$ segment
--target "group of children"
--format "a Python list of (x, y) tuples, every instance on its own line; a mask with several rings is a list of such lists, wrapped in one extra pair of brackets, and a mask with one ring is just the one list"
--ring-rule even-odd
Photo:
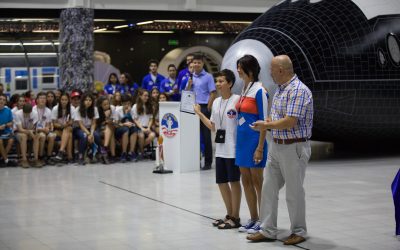
[[(121, 74), (119, 81), (116, 74), (111, 74), (108, 83), (102, 92), (90, 91), (83, 93), (77, 89), (70, 93), (58, 91), (39, 92), (34, 99), (32, 93), (22, 95), (14, 94), (7, 103), (7, 96), (0, 92), (0, 140), (1, 166), (41, 167), (47, 165), (61, 164), (76, 162), (83, 165), (89, 162), (101, 161), (105, 164), (116, 162), (139, 161), (144, 158), (145, 147), (151, 144), (159, 135), (158, 102), (176, 98), (179, 93), (175, 90), (176, 68), (171, 66), (168, 68), (175, 68), (175, 73), (168, 77), (170, 88), (166, 90), (167, 81), (163, 81), (163, 88), (156, 81), (152, 82), (152, 73), (150, 65), (149, 82), (141, 88), (128, 83), (130, 76), (126, 73)], [(17, 155), (20, 159), (20, 164), (7, 158), (13, 148), (14, 142)], [(165, 92), (159, 92), (162, 88)], [(150, 89), (149, 84), (153, 85)]]
[[(27, 91), (24, 95), (14, 94), (7, 102), (7, 96), (0, 90), (0, 166), (11, 166), (20, 165), (24, 168), (75, 162), (82, 164), (99, 160), (106, 164), (118, 161), (138, 161), (143, 159), (145, 147), (151, 144), (159, 134), (158, 101), (180, 101), (180, 93), (191, 83), (193, 72), (193, 67), (192, 63), (193, 55), (189, 54), (186, 58), (187, 67), (178, 73), (175, 65), (171, 64), (167, 66), (168, 76), (164, 76), (158, 73), (158, 61), (152, 60), (148, 61), (149, 72), (142, 80), (141, 87), (133, 81), (129, 73), (123, 73), (118, 77), (116, 73), (111, 73), (107, 83), (101, 91), (94, 90), (83, 93), (77, 89), (69, 93), (58, 90), (38, 93), (35, 98), (33, 91)], [(8, 159), (9, 153), (15, 148), (21, 163)]]

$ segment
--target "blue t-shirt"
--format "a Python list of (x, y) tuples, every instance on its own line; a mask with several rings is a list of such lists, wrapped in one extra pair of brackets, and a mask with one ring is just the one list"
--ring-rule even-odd
[(216, 91), (215, 83), (213, 78), (211, 74), (207, 73), (204, 69), (198, 74), (194, 73), (193, 76), (193, 81), (192, 90), (195, 92), (196, 96), (196, 103), (199, 104), (208, 104), (209, 97), (211, 92)]
[[(178, 84), (177, 86), (176, 80), (173, 84), (170, 78), (165, 78), (161, 83), (160, 88), (160, 92), (163, 93), (163, 92), (168, 93), (173, 93), (174, 89), (178, 89)], [(180, 101), (180, 94), (179, 93), (171, 95), (171, 100), (174, 101)]]
[(107, 83), (104, 87), (104, 89), (105, 93), (111, 95), (115, 94), (116, 91), (120, 91), (121, 86), (120, 85), (119, 83), (118, 83), (114, 85), (110, 83)]
[[(6, 105), (4, 108), (0, 110), (0, 126), (1, 126), (13, 121), (13, 117), (11, 109), (9, 109)], [(3, 130), (0, 130), (0, 134), (7, 134), (12, 133), (12, 129), (11, 127), (7, 127)]]
[(184, 69), (179, 72), (177, 77), (176, 82), (180, 90), (185, 89), (180, 86), (182, 86), (182, 82), (185, 80), (186, 84), (190, 75), (190, 73), (188, 67)]
[(137, 83), (134, 83), (129, 85), (123, 84), (119, 84), (118, 89), (115, 90), (118, 91), (123, 95), (124, 94), (129, 94), (133, 95), (136, 89), (140, 88), (139, 87)]
[(150, 91), (154, 88), (160, 89), (160, 86), (161, 82), (166, 78), (160, 74), (157, 74), (156, 80), (154, 83), (153, 81), (150, 73), (145, 76), (144, 77), (142, 81), (142, 88), (147, 90)]
[(133, 96), (135, 92), (139, 87), (140, 86), (136, 83), (135, 83), (128, 85), (128, 92)]
[(181, 83), (180, 84), (180, 93), (184, 90), (185, 90), (186, 87), (188, 83), (190, 78), (190, 73), (188, 76), (184, 76), (182, 79)]

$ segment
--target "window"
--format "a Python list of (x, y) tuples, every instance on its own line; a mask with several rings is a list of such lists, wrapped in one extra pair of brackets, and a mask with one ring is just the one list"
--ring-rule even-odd
[(45, 84), (53, 84), (55, 83), (54, 74), (43, 74), (42, 77), (42, 83)]
[(16, 79), (15, 82), (16, 90), (27, 90), (28, 88), (28, 80), (26, 79)]

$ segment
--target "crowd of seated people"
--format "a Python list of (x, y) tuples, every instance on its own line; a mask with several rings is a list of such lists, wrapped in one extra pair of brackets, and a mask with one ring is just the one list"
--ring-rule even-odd
[[(81, 165), (98, 162), (106, 163), (140, 161), (146, 157), (145, 150), (154, 143), (159, 135), (159, 101), (166, 101), (171, 100), (180, 101), (180, 81), (185, 81), (185, 76), (177, 80), (177, 68), (172, 64), (168, 66), (168, 77), (157, 74), (158, 64), (157, 60), (149, 60), (149, 73), (143, 79), (141, 86), (133, 82), (129, 73), (122, 73), (119, 77), (115, 73), (110, 74), (108, 82), (100, 92), (95, 90), (83, 92), (77, 88), (69, 93), (58, 90), (35, 93), (29, 91), (22, 95), (16, 94), (12, 95), (9, 101), (4, 93), (0, 92), (0, 166), (20, 166), (24, 168), (34, 167), (38, 168), (48, 165), (63, 165), (73, 163)], [(11, 154), (16, 155), (16, 160), (9, 159)]]

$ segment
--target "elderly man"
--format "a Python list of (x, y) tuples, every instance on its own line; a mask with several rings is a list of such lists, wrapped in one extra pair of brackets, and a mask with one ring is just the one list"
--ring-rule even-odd
[(271, 129), (273, 140), (270, 147), (267, 166), (265, 170), (265, 178), (262, 190), (260, 218), (262, 223), (261, 229), (258, 233), (248, 236), (247, 239), (255, 242), (262, 241), (272, 241), (276, 239), (278, 231), (277, 226), (277, 215), (279, 191), (286, 183), (286, 199), (291, 225), (291, 235), (284, 242), (285, 245), (294, 245), (305, 241), (305, 236), (307, 231), (305, 217), (305, 192), (303, 186), (305, 171), (311, 154), (310, 141), (313, 118), (313, 103), (312, 94), (308, 87), (300, 81), (293, 71), (293, 66), (289, 57), (285, 55), (280, 55), (272, 59), (271, 66), (271, 75), (278, 88), (274, 96), (271, 112), (271, 117), (265, 121), (258, 121), (252, 124), (252, 128), (258, 131)]

